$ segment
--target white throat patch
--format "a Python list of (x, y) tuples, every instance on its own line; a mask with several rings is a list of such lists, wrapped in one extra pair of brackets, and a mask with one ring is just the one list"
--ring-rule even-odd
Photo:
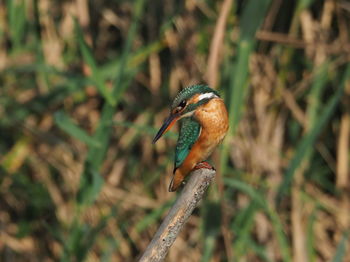
[(218, 97), (215, 93), (211, 92), (210, 93), (206, 93), (199, 95), (198, 100), (199, 101), (205, 99), (209, 99), (213, 98)]
[(179, 119), (181, 119), (187, 117), (191, 117), (193, 115), (195, 111), (191, 111), (189, 112), (188, 112), (180, 117)]

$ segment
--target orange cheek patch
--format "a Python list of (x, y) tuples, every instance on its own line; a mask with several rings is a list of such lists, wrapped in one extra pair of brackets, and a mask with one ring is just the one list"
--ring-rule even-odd
[(190, 100), (188, 100), (187, 104), (196, 104), (199, 100), (199, 98), (200, 94), (198, 94), (194, 95)]

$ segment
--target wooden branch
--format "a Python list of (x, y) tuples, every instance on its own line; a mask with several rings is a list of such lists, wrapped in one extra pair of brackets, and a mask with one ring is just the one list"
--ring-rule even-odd
[(190, 178), (161, 225), (154, 236), (151, 242), (146, 249), (139, 262), (154, 262), (163, 261), (169, 249), (177, 237), (177, 236), (199, 202), (202, 199), (205, 192), (216, 172), (214, 170), (206, 169), (200, 169), (193, 172), (192, 173)]

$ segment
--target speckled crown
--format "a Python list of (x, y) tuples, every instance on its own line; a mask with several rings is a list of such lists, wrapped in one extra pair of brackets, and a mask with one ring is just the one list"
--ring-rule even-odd
[(180, 91), (175, 98), (172, 105), (172, 109), (173, 109), (178, 106), (181, 101), (186, 100), (187, 100), (196, 94), (213, 93), (219, 97), (219, 95), (215, 90), (211, 89), (208, 85), (201, 84), (199, 85), (195, 85), (189, 86)]

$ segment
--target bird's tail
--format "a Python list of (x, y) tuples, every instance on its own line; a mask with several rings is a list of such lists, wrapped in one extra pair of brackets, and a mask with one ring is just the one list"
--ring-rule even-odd
[(182, 173), (180, 169), (177, 169), (174, 174), (170, 184), (169, 187), (169, 192), (173, 192), (177, 190), (181, 185), (184, 180), (185, 176)]

